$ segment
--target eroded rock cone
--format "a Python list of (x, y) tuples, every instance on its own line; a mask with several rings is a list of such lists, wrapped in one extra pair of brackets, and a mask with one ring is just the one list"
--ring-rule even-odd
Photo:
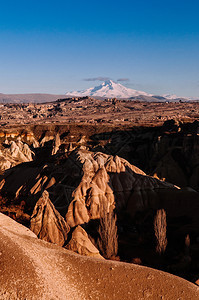
[(76, 227), (72, 234), (72, 238), (71, 239), (67, 245), (66, 248), (82, 255), (87, 256), (99, 258), (103, 259), (103, 257), (99, 254), (99, 250), (93, 245), (88, 236), (88, 235), (84, 229), (80, 226), (80, 225)]
[(62, 246), (64, 245), (67, 239), (67, 234), (70, 230), (70, 228), (66, 223), (64, 219), (55, 208), (49, 198), (49, 193), (46, 191), (44, 191), (41, 197), (36, 204), (33, 213), (31, 217), (31, 226), (30, 228), (40, 239)]

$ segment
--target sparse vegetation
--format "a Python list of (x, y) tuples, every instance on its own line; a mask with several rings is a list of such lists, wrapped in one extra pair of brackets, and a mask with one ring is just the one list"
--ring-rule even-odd
[(189, 255), (190, 249), (190, 237), (188, 233), (185, 238), (185, 255)]
[(185, 244), (186, 248), (189, 248), (190, 246), (190, 238), (188, 233), (185, 238)]
[(98, 244), (98, 248), (104, 257), (108, 259), (114, 258), (117, 256), (118, 248), (118, 242), (117, 227), (116, 222), (117, 220), (116, 215), (113, 209), (109, 207), (109, 213), (108, 210), (108, 204), (101, 201), (100, 206), (100, 222), (98, 230), (99, 235)]
[(157, 245), (156, 246), (156, 252), (161, 255), (162, 254), (165, 252), (167, 245), (166, 229), (167, 227), (166, 217), (166, 213), (164, 209), (159, 209), (161, 210), (158, 210), (154, 219), (154, 228)]

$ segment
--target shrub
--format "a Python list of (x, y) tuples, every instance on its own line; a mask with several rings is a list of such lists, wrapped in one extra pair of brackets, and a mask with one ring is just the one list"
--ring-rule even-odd
[(102, 202), (101, 200), (100, 207), (100, 222), (98, 230), (99, 236), (98, 243), (97, 241), (98, 247), (98, 248), (104, 257), (108, 259), (112, 258), (117, 256), (118, 248), (118, 242), (117, 227), (116, 222), (117, 220), (116, 215), (113, 209), (110, 209), (108, 213), (108, 206), (104, 201)]
[(189, 255), (190, 253), (189, 254), (190, 250), (190, 237), (188, 233), (185, 238), (185, 255)]
[(190, 237), (188, 233), (185, 238), (185, 247), (188, 248), (190, 247)]
[(161, 210), (158, 210), (154, 219), (154, 228), (157, 245), (156, 246), (156, 252), (160, 254), (162, 254), (165, 252), (167, 244), (166, 230), (167, 226), (166, 217), (166, 213), (164, 209), (159, 209)]

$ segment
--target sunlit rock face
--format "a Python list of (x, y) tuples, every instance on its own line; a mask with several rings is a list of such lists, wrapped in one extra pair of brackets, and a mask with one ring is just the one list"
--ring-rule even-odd
[[(122, 158), (98, 152), (93, 152), (85, 150), (75, 150), (68, 155), (58, 153), (44, 160), (37, 160), (16, 166), (6, 171), (0, 178), (0, 194), (8, 200), (8, 206), (17, 204), (22, 200), (25, 210), (21, 211), (22, 215), (28, 212), (31, 216), (30, 223), (30, 228), (40, 239), (63, 246), (80, 254), (89, 256), (100, 257), (100, 253), (96, 248), (98, 226), (102, 207), (106, 207), (106, 213), (114, 210), (118, 217), (121, 229), (126, 220), (124, 216), (128, 216), (129, 224), (133, 226), (133, 222), (139, 214), (152, 213), (161, 208), (165, 209), (168, 219), (179, 218), (184, 220), (182, 225), (175, 229), (176, 234), (185, 236), (187, 232), (197, 234), (199, 227), (198, 215), (199, 211), (199, 193), (190, 188), (182, 189), (169, 183), (147, 175), (142, 171)], [(94, 231), (90, 231), (91, 226)]]
[[(199, 211), (199, 200), (198, 193), (191, 189), (181, 189), (171, 184), (146, 175), (141, 170), (130, 164), (125, 160), (116, 156), (115, 157), (99, 153), (94, 153), (86, 151), (78, 151), (76, 154), (76, 163), (81, 164), (82, 176), (79, 184), (72, 194), (72, 200), (68, 208), (66, 219), (68, 223), (72, 227), (81, 224), (86, 223), (90, 220), (99, 218), (100, 202), (106, 202), (108, 211), (111, 206), (116, 207), (116, 211), (125, 210), (133, 217), (136, 212), (151, 209), (157, 209), (160, 207), (166, 208), (168, 215), (180, 217), (187, 214), (197, 223), (197, 217), (193, 210)], [(190, 197), (193, 203), (190, 206)]]
[(84, 229), (79, 225), (75, 228), (75, 229), (72, 234), (72, 237), (68, 244), (66, 245), (66, 249), (71, 250), (79, 254), (86, 256), (94, 257), (103, 259), (103, 257), (99, 254), (99, 250), (93, 245), (88, 236), (88, 235)]
[[(86, 151), (77, 151), (76, 156), (78, 164), (81, 165), (82, 176), (81, 181), (72, 194), (72, 200), (69, 206), (66, 216), (66, 220), (72, 227), (81, 224), (86, 223), (91, 219), (95, 219), (99, 218), (100, 203), (104, 201), (107, 203), (107, 209), (109, 210), (110, 206), (116, 207), (117, 210), (123, 209), (127, 206), (130, 206), (132, 215), (137, 210), (142, 210), (156, 203), (156, 194), (155, 189), (160, 188), (170, 188), (175, 189), (174, 186), (145, 175), (141, 170), (130, 164), (127, 161), (116, 156), (115, 157), (100, 153), (94, 153)], [(141, 192), (148, 189), (148, 193)]]
[(31, 224), (30, 228), (40, 239), (62, 246), (64, 245), (67, 239), (67, 234), (70, 230), (70, 228), (66, 223), (64, 219), (55, 208), (51, 201), (50, 201), (48, 192), (44, 191), (42, 195), (36, 204), (32, 215), (31, 218), (30, 224)]
[(114, 131), (112, 126), (91, 125), (79, 126), (76, 124), (56, 126), (54, 125), (41, 125), (30, 128), (24, 128), (16, 130), (11, 128), (0, 132), (0, 172), (21, 163), (29, 161), (38, 157), (45, 160), (47, 156), (54, 155), (61, 152), (68, 153), (76, 149), (86, 150), (114, 155), (124, 158), (132, 164), (138, 166), (146, 173), (172, 183), (180, 187), (190, 186), (199, 192), (199, 171), (198, 167), (199, 163), (199, 126), (197, 121), (190, 123), (184, 124), (172, 119), (167, 121), (161, 126), (157, 127), (156, 122), (154, 127), (141, 127), (125, 128), (119, 125)]
[(34, 157), (34, 153), (30, 148), (25, 142), (22, 142), (20, 137), (17, 137), (16, 141), (12, 140), (10, 141), (6, 140), (1, 144), (0, 155), (0, 171), (4, 171), (14, 166), (23, 162), (25, 162), (32, 161)]
[(67, 224), (71, 227), (77, 226), (99, 218), (100, 204), (105, 201), (107, 209), (116, 208), (116, 211), (126, 211), (132, 218), (136, 212), (151, 209), (165, 208), (170, 216), (190, 216), (193, 223), (198, 223), (196, 213), (199, 209), (198, 204), (198, 193), (191, 189), (180, 189), (176, 186), (147, 175), (139, 169), (129, 163), (124, 159), (118, 157), (105, 154), (99, 152), (95, 153), (84, 150), (76, 150), (68, 156), (55, 156), (48, 162), (44, 163), (35, 161), (26, 166), (22, 165), (17, 166), (13, 169), (7, 170), (1, 178), (0, 186), (2, 195), (8, 193), (13, 197), (25, 199), (27, 207), (33, 209), (42, 192), (46, 189), (49, 194), (49, 198), (59, 212), (65, 219)]
[(37, 236), (39, 238), (45, 241), (62, 246), (66, 246), (66, 248), (75, 252), (82, 255), (94, 257), (99, 258), (103, 258), (99, 253), (99, 251), (92, 243), (89, 238), (87, 233), (81, 226), (77, 226), (73, 232), (69, 242), (67, 243), (68, 238), (68, 234), (70, 230), (70, 226), (66, 222), (64, 219), (55, 208), (49, 198), (49, 193), (45, 190), (40, 198), (37, 202), (35, 206), (31, 217), (30, 224), (30, 228)]

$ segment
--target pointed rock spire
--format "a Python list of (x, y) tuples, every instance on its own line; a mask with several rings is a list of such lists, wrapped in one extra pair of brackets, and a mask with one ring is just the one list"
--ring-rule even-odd
[(40, 239), (63, 246), (65, 243), (67, 239), (67, 235), (70, 230), (70, 228), (68, 224), (67, 225), (64, 219), (55, 208), (49, 198), (49, 193), (45, 190), (40, 198), (36, 204), (32, 215), (31, 218), (31, 226), (30, 228)]

